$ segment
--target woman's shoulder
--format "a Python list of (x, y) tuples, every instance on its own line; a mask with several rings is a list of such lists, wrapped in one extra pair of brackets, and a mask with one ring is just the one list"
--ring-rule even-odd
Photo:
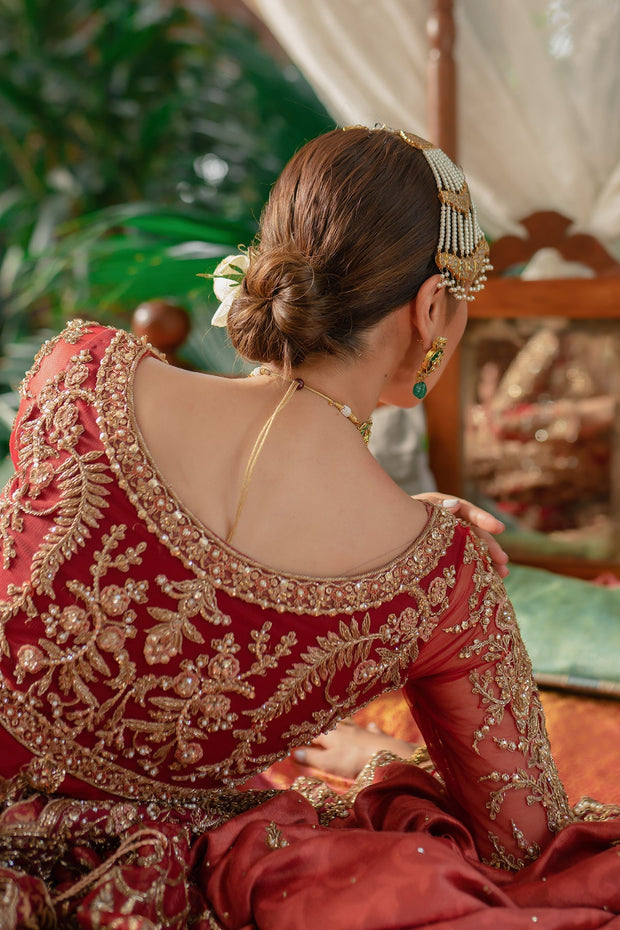
[(70, 321), (64, 329), (55, 336), (45, 341), (35, 356), (31, 367), (25, 374), (19, 387), (19, 391), (22, 398), (28, 398), (37, 392), (38, 385), (60, 370), (64, 362), (79, 352), (86, 343), (91, 342), (93, 338), (106, 333), (112, 336), (115, 331), (110, 328), (94, 322), (86, 322), (80, 319), (75, 319)]
[(81, 420), (91, 422), (97, 415), (97, 394), (103, 382), (108, 381), (103, 363), (124, 366), (131, 357), (139, 358), (145, 353), (158, 354), (148, 343), (122, 330), (95, 322), (74, 319), (57, 335), (46, 341), (36, 355), (30, 369), (25, 375), (19, 387), (21, 402), (15, 420), (10, 443), (12, 457), (15, 463), (18, 448), (28, 441), (24, 432), (27, 422), (31, 424), (41, 419), (58, 418), (61, 426), (69, 414), (59, 412), (70, 404)]
[(125, 341), (137, 348), (148, 349), (157, 355), (155, 350), (142, 340), (123, 330), (96, 322), (72, 319), (59, 334), (47, 340), (37, 353), (31, 367), (24, 377), (19, 388), (20, 395), (23, 400), (35, 399), (46, 384), (54, 378), (62, 378), (66, 368), (74, 365), (76, 361), (96, 369), (113, 341)]

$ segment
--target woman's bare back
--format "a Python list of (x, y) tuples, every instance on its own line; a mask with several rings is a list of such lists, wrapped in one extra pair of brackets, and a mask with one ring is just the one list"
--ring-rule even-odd
[[(420, 534), (426, 522), (426, 509), (399, 489), (373, 459), (356, 429), (322, 399), (300, 390), (276, 418), (252, 474), (244, 507), (231, 544), (254, 560), (282, 571), (324, 577), (351, 574), (385, 564)], [(170, 368), (153, 359), (146, 359), (138, 368), (134, 387), (136, 415), (146, 444), (165, 479), (198, 520), (225, 539), (231, 529), (247, 465), (255, 440), (286, 390), (286, 383), (276, 378), (266, 384), (255, 384), (253, 379), (227, 379)]]

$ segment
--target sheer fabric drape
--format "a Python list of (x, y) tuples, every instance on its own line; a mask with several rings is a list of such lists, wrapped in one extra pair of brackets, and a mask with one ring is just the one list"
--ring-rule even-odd
[[(536, 210), (554, 209), (572, 218), (578, 228), (595, 234), (620, 255), (620, 4), (612, 0), (455, 0), (459, 159), (466, 171), (485, 229), (494, 236), (518, 230), (518, 220)], [(339, 123), (380, 123), (426, 133), (425, 91), (427, 52), (426, 24), (430, 3), (402, 0), (247, 0), (303, 71)]]

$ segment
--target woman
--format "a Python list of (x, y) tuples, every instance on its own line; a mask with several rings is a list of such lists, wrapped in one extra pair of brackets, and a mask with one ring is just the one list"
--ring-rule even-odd
[[(44, 348), (26, 379), (12, 446), (18, 472), (3, 501), (2, 753), (0, 759), (7, 806), (2, 819), (4, 922), (7, 926), (51, 926), (53, 910), (65, 926), (293, 928), (518, 927), (596, 927), (620, 910), (617, 823), (575, 824), (551, 756), (530, 666), (505, 591), (482, 543), (445, 509), (411, 499), (390, 481), (365, 449), (371, 414), (379, 400), (410, 407), (431, 388), (464, 331), (467, 300), (482, 286), (489, 255), (461, 172), (436, 147), (407, 133), (353, 128), (331, 132), (300, 149), (274, 187), (248, 267), (229, 305), (228, 332), (239, 353), (261, 363), (251, 379), (220, 379), (168, 368), (143, 344), (124, 333), (77, 321)], [(261, 790), (256, 779), (271, 763), (312, 740), (382, 692), (403, 687), (442, 780), (399, 762), (355, 800), (337, 798), (319, 783), (299, 784), (300, 792)]]

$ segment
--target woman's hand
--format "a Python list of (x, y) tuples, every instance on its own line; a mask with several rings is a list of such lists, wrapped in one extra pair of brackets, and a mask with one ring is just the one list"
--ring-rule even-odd
[(509, 574), (508, 563), (508, 556), (494, 537), (505, 529), (504, 524), (487, 511), (465, 500), (438, 492), (430, 492), (416, 495), (416, 499), (433, 503), (440, 504), (452, 513), (470, 524), (480, 539), (484, 541), (488, 548), (490, 556), (500, 576), (505, 577)]
[(388, 751), (403, 759), (409, 759), (418, 747), (401, 739), (389, 735), (373, 724), (363, 727), (357, 724), (352, 719), (346, 719), (338, 724), (334, 730), (322, 735), (311, 745), (295, 749), (290, 754), (301, 765), (314, 767), (330, 774), (350, 779), (354, 779), (374, 754), (383, 751)]

